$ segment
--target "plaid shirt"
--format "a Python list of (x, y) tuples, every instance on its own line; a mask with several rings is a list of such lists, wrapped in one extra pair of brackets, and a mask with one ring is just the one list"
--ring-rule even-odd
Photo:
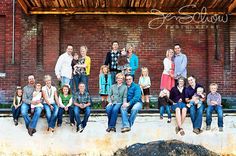
[(80, 104), (86, 104), (90, 102), (90, 96), (88, 92), (84, 92), (82, 95), (80, 92), (76, 92), (73, 98), (73, 102), (76, 102)]

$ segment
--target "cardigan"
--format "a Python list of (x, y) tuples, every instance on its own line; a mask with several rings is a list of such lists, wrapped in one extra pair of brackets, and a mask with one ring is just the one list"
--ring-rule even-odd
[(123, 103), (127, 102), (127, 86), (124, 84), (122, 84), (122, 85), (118, 87), (118, 85), (117, 84), (113, 84), (110, 89), (108, 98), (108, 102), (114, 104), (119, 103)]
[(134, 75), (135, 75), (136, 70), (137, 70), (139, 65), (139, 61), (138, 56), (133, 53), (129, 59), (129, 64), (131, 69), (131, 73), (129, 74)]

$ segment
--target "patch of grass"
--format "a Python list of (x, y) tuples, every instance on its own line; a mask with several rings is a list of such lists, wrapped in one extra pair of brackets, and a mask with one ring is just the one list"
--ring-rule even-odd
[(230, 101), (229, 103), (227, 99), (222, 99), (222, 102), (223, 108), (227, 109), (231, 109), (232, 107), (230, 103)]
[(0, 109), (7, 108), (11, 108), (11, 105), (13, 104), (0, 104)]

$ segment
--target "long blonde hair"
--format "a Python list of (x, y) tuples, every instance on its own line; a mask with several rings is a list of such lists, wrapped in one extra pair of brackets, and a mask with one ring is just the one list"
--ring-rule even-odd
[(104, 74), (103, 71), (104, 68), (107, 68), (107, 73), (109, 73), (109, 67), (106, 65), (102, 65), (100, 68), (100, 74)]
[(141, 77), (144, 77), (143, 72), (146, 71), (147, 73), (146, 77), (147, 76), (149, 76), (149, 72), (147, 67), (142, 67), (141, 70)]

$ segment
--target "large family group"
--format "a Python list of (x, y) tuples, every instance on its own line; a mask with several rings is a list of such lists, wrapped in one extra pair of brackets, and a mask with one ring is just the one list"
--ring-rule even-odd
[[(35, 82), (34, 75), (28, 75), (28, 84), (23, 88), (17, 87), (13, 102), (12, 110), (14, 123), (18, 126), (18, 120), (20, 113), (25, 121), (26, 128), (31, 137), (36, 131), (36, 125), (43, 109), (45, 110), (48, 125), (47, 128), (48, 131), (54, 132), (56, 125), (61, 128), (63, 115), (65, 111), (69, 111), (70, 125), (76, 127), (76, 131), (81, 133), (86, 126), (90, 113), (90, 108), (92, 101), (89, 93), (88, 80), (90, 73), (91, 60), (87, 53), (88, 49), (85, 45), (80, 47), (80, 55), (73, 51), (73, 47), (70, 43), (65, 51), (58, 59), (55, 68), (55, 73), (61, 85), (59, 89), (52, 85), (52, 79), (50, 75), (44, 75), (45, 86)], [(167, 123), (171, 123), (171, 110), (175, 111), (177, 125), (175, 129), (176, 134), (184, 135), (183, 125), (188, 109), (189, 111), (194, 133), (199, 134), (202, 132), (202, 118), (205, 107), (205, 103), (207, 103), (206, 116), (206, 130), (210, 130), (212, 119), (212, 112), (215, 110), (218, 114), (218, 123), (219, 131), (223, 131), (223, 114), (221, 102), (221, 96), (217, 91), (218, 85), (215, 83), (210, 84), (210, 93), (206, 96), (204, 87), (196, 82), (196, 78), (192, 76), (187, 77), (187, 56), (181, 52), (181, 46), (175, 43), (174, 50), (168, 49), (163, 63), (164, 69), (161, 77), (160, 92), (158, 100), (158, 106), (160, 110), (160, 119), (163, 119), (165, 111), (168, 115)], [(138, 56), (134, 52), (134, 47), (131, 43), (120, 51), (118, 41), (112, 42), (112, 50), (107, 53), (104, 65), (101, 66), (99, 77), (99, 91), (102, 101), (102, 107), (105, 108), (108, 118), (108, 125), (107, 132), (116, 132), (116, 122), (120, 111), (122, 119), (122, 133), (130, 131), (138, 112), (143, 108), (149, 109), (149, 99), (151, 83), (147, 67), (141, 67), (141, 75), (139, 79), (138, 84), (134, 82), (135, 73), (139, 66)], [(84, 112), (84, 118), (81, 122), (80, 116), (80, 112)], [(188, 88), (185, 83), (186, 79), (188, 82)]]

